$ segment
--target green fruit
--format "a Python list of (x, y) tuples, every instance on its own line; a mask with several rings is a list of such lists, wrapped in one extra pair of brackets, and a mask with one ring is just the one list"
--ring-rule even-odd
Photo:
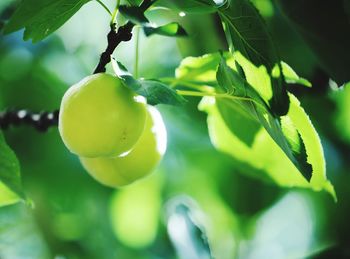
[(139, 140), (131, 151), (118, 157), (112, 158), (98, 157), (100, 158), (88, 158), (80, 157), (80, 161), (89, 174), (93, 176), (96, 180), (105, 185), (112, 187), (118, 187), (129, 184), (151, 173), (158, 164), (165, 152), (166, 148), (166, 130), (160, 113), (154, 107), (149, 107), (146, 122), (145, 129)]
[(117, 156), (128, 151), (133, 147), (140, 137), (144, 128), (147, 110), (144, 99), (136, 97), (133, 92), (123, 85), (120, 79), (111, 75), (101, 73), (84, 78), (83, 80), (69, 88), (62, 100), (59, 117), (59, 131), (64, 143), (71, 152), (84, 157)]

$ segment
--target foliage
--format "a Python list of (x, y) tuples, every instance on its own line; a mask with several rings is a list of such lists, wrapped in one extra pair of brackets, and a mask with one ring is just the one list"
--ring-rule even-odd
[[(0, 4), (0, 29), (4, 34), (0, 39), (0, 104), (4, 111), (0, 116), (0, 124), (3, 129), (0, 138), (0, 258), (47, 258), (63, 256), (69, 258), (263, 258), (307, 257), (328, 250), (331, 257), (341, 258), (346, 252), (348, 242), (347, 201), (349, 138), (349, 51), (349, 1), (338, 0), (330, 3), (296, 1), (240, 0), (144, 0), (99, 1), (81, 0), (23, 0), (18, 2), (10, 0)], [(101, 55), (101, 59), (112, 60), (106, 72), (119, 77), (123, 85), (147, 99), (147, 104), (157, 106), (166, 122), (169, 146), (163, 161), (151, 176), (121, 189), (112, 190), (100, 185), (85, 173), (77, 158), (66, 152), (56, 128), (40, 135), (28, 127), (13, 128), (19, 123), (4, 110), (15, 107), (37, 110), (56, 110), (68, 86), (91, 74), (106, 43), (105, 36), (109, 30), (106, 54), (115, 51), (113, 57)], [(35, 209), (29, 207), (28, 196)], [(122, 31), (113, 34), (113, 27)], [(332, 232), (333, 226), (340, 234)]]

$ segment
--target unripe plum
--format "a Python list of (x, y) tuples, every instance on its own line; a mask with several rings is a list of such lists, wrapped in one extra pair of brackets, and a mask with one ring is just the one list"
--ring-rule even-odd
[(89, 174), (93, 176), (96, 180), (105, 185), (112, 187), (118, 187), (129, 184), (137, 180), (146, 176), (152, 172), (158, 164), (165, 153), (167, 140), (166, 129), (161, 116), (156, 108), (149, 106), (148, 109), (148, 114), (144, 131), (139, 140), (131, 151), (118, 157), (112, 158), (101, 157), (95, 158), (90, 158), (80, 157), (80, 161)]
[(61, 104), (59, 118), (59, 131), (64, 143), (71, 152), (83, 157), (102, 157), (100, 156), (115, 157), (130, 150), (139, 139), (144, 129), (147, 111), (146, 107), (146, 103), (143, 97), (137, 96), (123, 84), (119, 78), (108, 74), (100, 73), (85, 78), (68, 89), (63, 98)]

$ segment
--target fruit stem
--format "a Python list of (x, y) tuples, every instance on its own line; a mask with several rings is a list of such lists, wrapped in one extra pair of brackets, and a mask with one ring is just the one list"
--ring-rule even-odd
[(116, 6), (112, 15), (111, 22), (110, 24), (113, 25), (116, 21), (117, 16), (119, 9), (120, 4), (120, 0), (117, 0), (116, 5)]
[(135, 29), (135, 37), (136, 35), (135, 42), (135, 53), (134, 70), (134, 77), (137, 78), (138, 78), (139, 61), (139, 43), (140, 29), (141, 28), (137, 27)]
[(248, 97), (244, 97), (231, 95), (223, 93), (207, 92), (188, 91), (186, 90), (176, 90), (176, 92), (180, 95), (185, 96), (202, 97), (206, 97), (208, 96), (218, 98), (224, 98), (233, 100), (238, 101), (249, 101), (254, 103), (259, 106), (263, 109), (266, 110), (266, 109), (264, 106), (253, 99)]

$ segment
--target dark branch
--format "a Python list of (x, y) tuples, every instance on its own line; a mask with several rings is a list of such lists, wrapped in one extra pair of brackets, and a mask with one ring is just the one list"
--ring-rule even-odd
[(106, 66), (111, 60), (111, 56), (118, 45), (122, 42), (131, 40), (132, 36), (132, 30), (134, 26), (133, 22), (129, 22), (119, 28), (118, 31), (115, 31), (115, 24), (111, 24), (111, 29), (107, 36), (108, 44), (106, 49), (101, 55), (100, 60), (97, 66), (94, 71), (94, 74), (98, 73), (102, 73), (106, 71)]
[[(98, 64), (94, 71), (94, 74), (98, 73), (102, 73), (106, 71), (106, 66), (111, 60), (111, 56), (120, 43), (123, 42), (131, 40), (132, 36), (132, 30), (135, 25), (133, 22), (129, 21), (124, 25), (118, 28), (117, 32), (114, 24), (111, 25), (111, 29), (107, 36), (108, 45), (107, 46), (106, 50), (101, 54), (99, 63)], [(144, 0), (140, 6), (141, 11), (146, 11), (150, 6), (156, 2), (156, 0)]]
[(25, 124), (35, 127), (38, 131), (45, 132), (49, 127), (58, 125), (59, 109), (52, 112), (48, 112), (34, 113), (27, 110), (8, 110), (0, 113), (0, 125), (1, 129), (7, 129), (11, 125), (17, 126)]

